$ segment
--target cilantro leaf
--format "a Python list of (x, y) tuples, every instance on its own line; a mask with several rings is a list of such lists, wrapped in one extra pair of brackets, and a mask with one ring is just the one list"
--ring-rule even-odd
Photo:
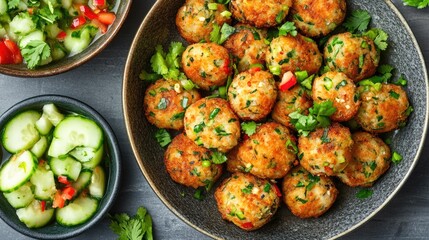
[(155, 48), (155, 54), (150, 58), (151, 67), (154, 73), (149, 73), (143, 70), (139, 76), (143, 80), (153, 81), (158, 79), (162, 77), (165, 79), (171, 79), (178, 80), (183, 78), (184, 74), (179, 70), (180, 66), (180, 60), (181, 56), (185, 50), (185, 48), (181, 42), (171, 42), (170, 44), (168, 53), (165, 53), (161, 45), (157, 45)]
[(139, 78), (142, 80), (153, 81), (159, 80), (158, 79), (162, 78), (162, 76), (156, 73), (149, 73), (144, 70), (139, 74)]
[(221, 164), (227, 161), (227, 158), (225, 154), (218, 151), (213, 151), (212, 156), (211, 154), (211, 159), (214, 164)]
[[(382, 83), (389, 82), (393, 75), (394, 67), (388, 64), (383, 64), (385, 65), (380, 65), (377, 69), (377, 73), (378, 71), (379, 75), (374, 75), (367, 79), (361, 80), (364, 81), (370, 81), (375, 84), (378, 83)], [(365, 82), (364, 83), (363, 81), (363, 85), (373, 85)], [(362, 87), (362, 84), (360, 84), (361, 85)]]
[(361, 189), (358, 193), (357, 191), (356, 197), (360, 199), (363, 199), (371, 197), (373, 194), (373, 190), (369, 189)]
[(47, 59), (51, 56), (51, 50), (49, 46), (46, 42), (38, 40), (32, 40), (23, 48), (21, 52), (23, 57), (27, 63), (27, 67), (30, 69), (33, 69), (41, 64), (41, 62)]
[(217, 43), (220, 45), (224, 43), (230, 36), (236, 32), (236, 29), (233, 27), (226, 23), (224, 23), (221, 28), (219, 25), (215, 24), (213, 25), (213, 29), (210, 34), (210, 41)]
[(363, 35), (368, 37), (373, 40), (375, 44), (378, 49), (383, 51), (387, 49), (388, 44), (387, 42), (388, 38), (388, 34), (382, 30), (377, 28), (374, 28), (364, 33)]
[(166, 63), (169, 68), (169, 69), (174, 68), (178, 69), (179, 67), (179, 57), (185, 50), (185, 48), (181, 42), (171, 42), (169, 49), (169, 51), (166, 55)]
[(278, 35), (282, 36), (286, 36), (288, 34), (292, 35), (290, 36), (295, 36), (297, 35), (297, 31), (294, 22), (286, 22), (281, 26), (279, 27), (279, 31)]
[(350, 15), (345, 21), (342, 25), (350, 32), (355, 33), (358, 31), (362, 32), (366, 30), (368, 26), (371, 19), (371, 17), (369, 13), (365, 10), (354, 10)]
[(321, 103), (315, 103), (309, 110), (309, 114), (310, 115), (306, 116), (296, 111), (289, 114), (290, 119), (291, 117), (291, 122), (295, 127), (300, 135), (307, 136), (310, 132), (315, 130), (317, 128), (323, 127), (327, 127), (330, 125), (330, 121), (329, 117), (334, 113), (335, 113), (336, 109), (333, 105), (332, 101), (325, 101)]
[(168, 145), (171, 141), (171, 137), (167, 130), (165, 129), (158, 129), (156, 133), (155, 132), (155, 137), (162, 148)]
[(155, 73), (162, 75), (164, 75), (168, 73), (168, 67), (164, 57), (165, 55), (161, 45), (157, 45), (155, 49), (156, 49), (156, 51), (154, 55), (152, 56), (150, 60), (152, 69)]
[(136, 214), (131, 218), (125, 213), (117, 214), (113, 216), (109, 215), (111, 222), (109, 226), (112, 231), (118, 235), (120, 240), (137, 240), (146, 239), (151, 240), (153, 239), (152, 228), (152, 218), (144, 207), (139, 207)]
[(415, 7), (419, 9), (421, 9), (429, 6), (429, 0), (403, 0), (404, 4), (404, 5), (409, 6)]
[(251, 122), (245, 122), (241, 123), (242, 130), (244, 131), (246, 135), (250, 136), (254, 134), (256, 132), (257, 124), (253, 121), (249, 121)]
[(403, 158), (401, 154), (400, 154), (395, 151), (394, 151), (392, 155), (391, 160), (393, 163), (397, 164), (402, 161)]
[(8, 9), (11, 10), (18, 7), (18, 6), (20, 2), (20, 0), (9, 0), (8, 3)]

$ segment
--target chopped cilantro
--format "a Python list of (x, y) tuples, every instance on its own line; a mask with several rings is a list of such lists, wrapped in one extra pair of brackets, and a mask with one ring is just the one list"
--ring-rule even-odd
[(204, 199), (203, 189), (200, 188), (196, 190), (193, 196), (195, 199), (200, 200), (200, 201)]
[(279, 31), (278, 35), (281, 36), (287, 36), (285, 35), (290, 34), (292, 36), (297, 36), (297, 31), (294, 22), (286, 22), (281, 26), (279, 27)]
[(388, 34), (384, 31), (380, 29), (376, 28), (374, 28), (364, 33), (363, 35), (368, 37), (373, 40), (375, 44), (378, 49), (383, 51), (387, 49), (388, 44), (387, 42), (388, 38)]
[(395, 151), (394, 151), (392, 155), (391, 161), (396, 164), (400, 163), (403, 159), (402, 155), (398, 153)]
[(227, 157), (224, 153), (217, 151), (213, 151), (211, 157), (212, 162), (215, 164), (221, 164), (227, 161)]
[(252, 183), (249, 183), (249, 184), (245, 186), (246, 187), (241, 189), (243, 193), (249, 194), (251, 193), (254, 186)]
[(158, 143), (159, 143), (161, 147), (164, 147), (168, 145), (171, 141), (171, 137), (169, 133), (166, 129), (158, 129), (156, 133), (155, 134), (155, 138), (156, 138)]
[(228, 24), (226, 23), (224, 23), (221, 28), (219, 25), (215, 24), (213, 25), (213, 29), (210, 34), (210, 41), (220, 44), (220, 45), (224, 43), (230, 36), (236, 32), (236, 29)]
[(249, 121), (251, 122), (245, 122), (241, 123), (241, 127), (245, 134), (249, 136), (253, 135), (256, 131), (257, 125), (254, 121)]
[(363, 199), (371, 197), (373, 194), (373, 190), (369, 189), (361, 189), (358, 193), (357, 191), (356, 197), (360, 199)]
[(429, 6), (429, 0), (403, 0), (404, 4), (404, 5), (409, 6), (415, 7), (419, 9), (425, 8)]
[(299, 135), (308, 136), (309, 133), (317, 128), (322, 127), (327, 127), (330, 125), (330, 121), (329, 117), (336, 111), (336, 109), (331, 101), (326, 101), (321, 103), (315, 103), (309, 110), (309, 115), (307, 116), (303, 115), (296, 111), (289, 114), (290, 119), (291, 117), (291, 122), (295, 127), (298, 131)]

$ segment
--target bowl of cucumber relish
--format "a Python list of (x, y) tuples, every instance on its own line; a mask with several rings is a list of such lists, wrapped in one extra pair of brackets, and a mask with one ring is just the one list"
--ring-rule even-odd
[(65, 72), (81, 65), (100, 53), (111, 41), (118, 32), (128, 14), (132, 1), (116, 0), (66, 0), (16, 1), (0, 0), (0, 73), (20, 77), (39, 77), (50, 76)]
[(39, 239), (60, 239), (73, 237), (81, 233), (105, 217), (115, 199), (119, 189), (120, 171), (120, 155), (119, 146), (113, 131), (104, 118), (95, 110), (84, 103), (69, 97), (57, 95), (43, 95), (26, 99), (14, 105), (0, 116), (0, 133), (1, 143), (0, 154), (2, 158), (0, 165), (0, 218), (11, 227), (22, 234)]

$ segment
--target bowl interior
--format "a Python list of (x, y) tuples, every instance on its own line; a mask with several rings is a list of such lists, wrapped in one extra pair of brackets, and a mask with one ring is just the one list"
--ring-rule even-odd
[[(117, 194), (119, 188), (120, 166), (120, 154), (117, 141), (113, 131), (103, 117), (93, 109), (82, 102), (71, 98), (57, 95), (45, 95), (31, 98), (18, 103), (4, 113), (0, 118), (0, 129), (2, 129), (7, 122), (17, 114), (23, 111), (31, 109), (41, 110), (44, 104), (53, 103), (63, 112), (71, 112), (83, 115), (97, 122), (104, 132), (105, 138), (105, 146), (108, 151), (104, 159), (105, 163), (105, 168), (107, 175), (107, 180), (106, 193), (99, 203), (99, 207), (96, 214), (90, 220), (83, 224), (73, 227), (65, 227), (58, 224), (54, 223), (38, 229), (29, 229), (23, 223), (19, 221), (14, 209), (7, 201), (1, 193), (0, 196), (0, 217), (9, 225), (16, 230), (28, 236), (40, 239), (53, 239), (68, 238), (76, 235), (84, 231), (101, 219), (111, 206)], [(3, 151), (3, 157), (7, 154)]]
[(131, 0), (114, 0), (114, 7), (111, 9), (116, 13), (116, 18), (113, 24), (109, 26), (108, 31), (104, 34), (98, 34), (88, 48), (78, 54), (73, 55), (52, 63), (37, 68), (33, 70), (29, 70), (26, 66), (26, 64), (10, 65), (0, 65), (0, 73), (14, 76), (25, 77), (39, 77), (50, 76), (65, 72), (79, 66), (98, 54), (109, 44), (120, 29), (125, 20), (131, 6)]
[(177, 32), (174, 21), (177, 10), (185, 2), (181, 0), (158, 0), (142, 24), (135, 38), (129, 54), (124, 74), (123, 91), (123, 100), (124, 114), (127, 130), (136, 159), (144, 175), (153, 189), (166, 206), (184, 221), (200, 231), (214, 238), (281, 239), (289, 239), (330, 238), (342, 235), (357, 227), (374, 215), (390, 200), (403, 184), (415, 165), (420, 153), (426, 133), (428, 106), (428, 95), (427, 74), (422, 55), (411, 31), (400, 14), (390, 1), (353, 0), (347, 1), (349, 12), (355, 9), (365, 9), (372, 15), (371, 27), (381, 28), (389, 34), (389, 47), (382, 57), (383, 63), (388, 63), (395, 67), (397, 78), (403, 73), (408, 80), (407, 93), (414, 110), (406, 127), (393, 133), (391, 148), (403, 155), (402, 163), (392, 166), (384, 176), (372, 187), (373, 195), (367, 199), (358, 199), (355, 195), (361, 188), (349, 188), (336, 181), (340, 194), (334, 206), (322, 217), (315, 219), (300, 219), (292, 215), (284, 204), (269, 223), (259, 230), (251, 232), (244, 232), (232, 224), (222, 220), (213, 197), (213, 189), (203, 202), (193, 198), (194, 190), (182, 186), (173, 182), (166, 171), (163, 162), (163, 150), (154, 139), (156, 128), (146, 121), (143, 110), (144, 90), (148, 83), (139, 80), (138, 75), (143, 70), (150, 71), (150, 59), (157, 44), (162, 44), (166, 49), (171, 41), (181, 41), (187, 45)]

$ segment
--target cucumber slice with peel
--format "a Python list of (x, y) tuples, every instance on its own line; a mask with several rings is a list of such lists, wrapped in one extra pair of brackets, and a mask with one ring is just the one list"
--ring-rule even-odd
[(64, 119), (64, 115), (60, 112), (54, 104), (50, 103), (51, 104), (45, 104), (43, 107), (43, 114), (45, 114), (51, 123), (55, 126), (56, 126)]
[(37, 158), (41, 158), (46, 151), (48, 147), (48, 141), (46, 136), (41, 136), (38, 142), (36, 142), (30, 150)]
[(78, 178), (75, 182), (72, 183), (72, 187), (76, 190), (77, 194), (76, 195), (78, 194), (90, 184), (91, 182), (92, 171), (88, 170), (82, 170)]
[(6, 125), (2, 136), (2, 140), (3, 146), (8, 152), (12, 153), (16, 153), (25, 150), (29, 149), (38, 141), (40, 137), (38, 132), (35, 126), (36, 121), (40, 118), (41, 114), (36, 111), (30, 110), (21, 113), (12, 118)]
[(100, 199), (104, 196), (106, 185), (106, 178), (105, 173), (102, 167), (100, 166), (96, 166), (93, 170), (93, 172), (91, 178), (91, 182), (88, 187), (90, 195), (98, 199)]
[(100, 147), (94, 155), (90, 160), (86, 162), (82, 162), (82, 167), (85, 169), (92, 169), (98, 165), (103, 160), (104, 152), (104, 145), (101, 145)]
[(81, 162), (87, 162), (91, 160), (96, 154), (98, 150), (93, 148), (87, 147), (77, 147), (73, 149), (69, 154)]
[(63, 208), (57, 209), (56, 214), (56, 219), (59, 224), (66, 226), (75, 226), (83, 223), (90, 219), (96, 212), (98, 207), (98, 200), (88, 197), (83, 197), (81, 194), (79, 197), (69, 204)]
[(0, 191), (7, 192), (11, 192), (17, 189), (26, 183), (31, 177), (35, 171), (37, 167), (37, 160), (35, 156), (31, 152), (27, 150), (17, 154), (12, 155), (9, 160), (6, 161), (0, 170)]
[(48, 167), (46, 163), (44, 164), (39, 164), (35, 172), (30, 179), (30, 181), (34, 186), (34, 195), (36, 199), (41, 200), (52, 200), (54, 195), (55, 194), (57, 190), (56, 188), (54, 175), (52, 171), (47, 169)]
[(54, 215), (54, 209), (46, 209), (42, 210), (41, 203), (41, 202), (37, 200), (33, 200), (27, 207), (23, 208), (17, 209), (16, 213), (21, 222), (23, 222), (27, 227), (32, 228), (39, 228), (44, 226), (50, 222)]
[(53, 125), (49, 119), (48, 119), (47, 115), (43, 113), (39, 119), (39, 120), (36, 121), (35, 126), (38, 131), (41, 135), (45, 135), (49, 134), (50, 130), (52, 129)]
[(82, 168), (81, 163), (73, 158), (69, 156), (67, 156), (67, 157), (63, 159), (57, 158), (51, 158), (49, 161), (49, 165), (51, 169), (56, 176), (65, 176), (74, 181), (78, 178)]
[(11, 206), (15, 208), (20, 208), (27, 207), (34, 199), (34, 195), (32, 191), (32, 185), (29, 181), (27, 183), (21, 186), (21, 187), (14, 191), (9, 193), (3, 193), (3, 194)]
[(97, 149), (103, 144), (103, 133), (101, 129), (93, 120), (80, 116), (68, 116), (61, 121), (56, 127), (53, 134), (54, 136), (48, 151), (48, 155), (52, 157), (57, 157), (62, 156), (67, 154), (76, 147), (88, 147), (92, 148)]

